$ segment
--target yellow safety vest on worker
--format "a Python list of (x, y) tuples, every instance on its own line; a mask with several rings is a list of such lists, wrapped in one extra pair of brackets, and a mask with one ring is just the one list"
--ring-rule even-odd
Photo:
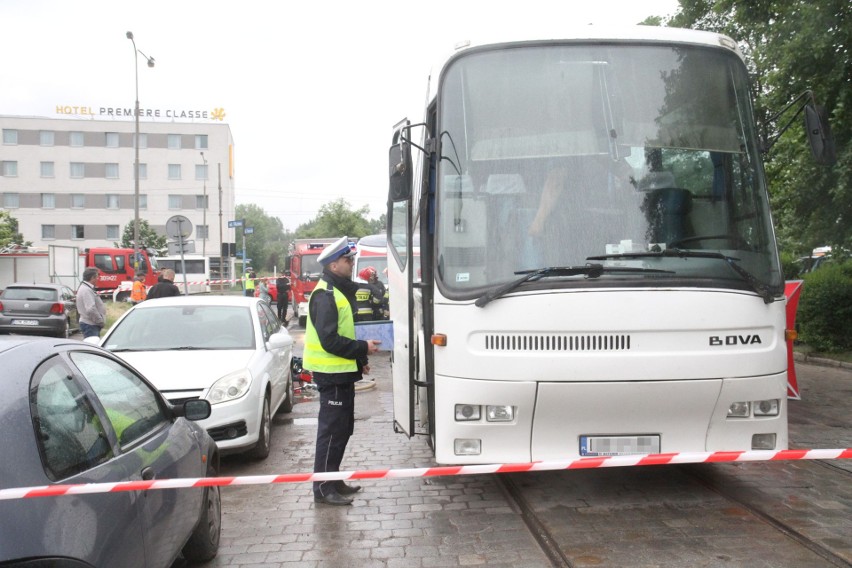
[(254, 290), (255, 288), (255, 279), (251, 278), (250, 277), (251, 273), (247, 272), (244, 276), (245, 281), (244, 288), (246, 290)]
[[(323, 350), (316, 330), (310, 317), (308, 316), (304, 339), (303, 368), (309, 370), (324, 373), (332, 373), (353, 372), (358, 370), (356, 361), (352, 359), (346, 359), (329, 353)], [(332, 288), (337, 309), (338, 317), (338, 335), (355, 340), (355, 330), (354, 319), (351, 306), (345, 295), (336, 288)], [(312, 294), (322, 291), (327, 290), (329, 284), (321, 278)]]

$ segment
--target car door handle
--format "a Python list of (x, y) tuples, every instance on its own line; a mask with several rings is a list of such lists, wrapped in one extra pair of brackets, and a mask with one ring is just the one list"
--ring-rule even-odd
[(156, 476), (154, 469), (151, 467), (145, 467), (141, 472), (141, 476), (143, 481), (153, 480)]

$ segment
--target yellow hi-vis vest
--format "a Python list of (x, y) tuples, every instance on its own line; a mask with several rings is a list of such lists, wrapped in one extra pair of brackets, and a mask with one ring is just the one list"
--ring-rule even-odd
[(250, 277), (250, 272), (246, 272), (244, 278), (245, 278), (245, 282), (244, 287), (246, 290), (254, 290), (255, 288), (255, 280), (251, 278)]
[[(353, 372), (358, 370), (356, 361), (352, 359), (346, 359), (329, 353), (323, 350), (309, 312), (304, 338), (303, 369), (324, 373), (332, 373)], [(333, 288), (333, 292), (338, 314), (338, 335), (355, 340), (355, 326), (351, 306), (347, 298), (337, 288)], [(328, 285), (325, 280), (320, 279), (311, 295), (327, 289)]]

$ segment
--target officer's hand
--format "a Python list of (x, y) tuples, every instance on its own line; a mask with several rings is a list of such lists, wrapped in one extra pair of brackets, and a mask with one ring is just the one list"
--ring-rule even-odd
[(364, 365), (362, 368), (362, 374), (368, 375), (370, 372), (370, 366), (368, 365)]
[(367, 340), (368, 346), (368, 355), (376, 353), (379, 350), (377, 346), (381, 344), (381, 340)]

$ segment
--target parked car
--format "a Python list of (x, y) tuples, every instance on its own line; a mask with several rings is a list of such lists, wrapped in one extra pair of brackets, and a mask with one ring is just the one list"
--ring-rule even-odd
[[(89, 343), (56, 339), (13, 336), (0, 338), (0, 390), (0, 421), (4, 433), (0, 438), (0, 489), (63, 484), (105, 483), (157, 479), (210, 477), (218, 474), (219, 458), (215, 443), (193, 420), (207, 418), (211, 410), (208, 401), (193, 401), (172, 407), (145, 378), (119, 358)], [(219, 487), (210, 487), (104, 493), (97, 493), (0, 501), (0, 566), (18, 568), (40, 566), (117, 566), (133, 568), (169, 567), (182, 553), (186, 561), (207, 561), (216, 555), (220, 539), (221, 516)]]
[(293, 339), (280, 323), (269, 305), (257, 298), (238, 296), (182, 296), (145, 301), (128, 310), (102, 338), (100, 344), (142, 371), (173, 405), (199, 398), (209, 401), (212, 406), (211, 417), (200, 422), (217, 443), (220, 450), (227, 453), (246, 452), (256, 459), (266, 458), (270, 452), (271, 418), (277, 411), (290, 412), (293, 407), (293, 384), (290, 371)]
[(38, 284), (17, 283), (8, 286), (0, 295), (0, 333), (23, 333), (67, 337), (79, 326), (75, 292), (65, 285), (51, 283)]

